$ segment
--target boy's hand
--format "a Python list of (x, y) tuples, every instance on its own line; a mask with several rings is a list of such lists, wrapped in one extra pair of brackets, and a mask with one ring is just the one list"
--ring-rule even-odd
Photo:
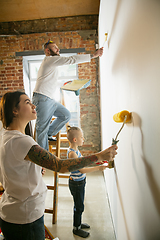
[(101, 171), (105, 170), (108, 166), (109, 165), (101, 165), (97, 168), (99, 168), (99, 171)]

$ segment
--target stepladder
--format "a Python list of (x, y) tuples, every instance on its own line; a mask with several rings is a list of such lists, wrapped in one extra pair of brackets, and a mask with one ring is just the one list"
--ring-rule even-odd
[[(45, 213), (49, 213), (52, 214), (52, 222), (54, 225), (57, 221), (58, 202), (58, 194), (59, 182), (59, 178), (69, 178), (69, 174), (64, 174), (56, 172), (54, 172), (54, 184), (52, 185), (47, 184), (47, 185), (48, 190), (53, 190), (53, 208), (47, 208), (45, 209)], [(65, 142), (69, 143), (68, 142), (68, 141), (65, 133), (61, 133), (61, 131), (57, 133), (56, 137), (56, 141), (49, 141), (49, 152), (50, 152), (55, 155), (59, 158), (61, 158), (61, 154), (62, 152), (65, 153), (65, 159), (67, 156), (67, 151), (68, 147), (66, 148), (65, 146), (64, 148), (60, 145)]]
[[(58, 192), (59, 182), (59, 178), (69, 178), (69, 175), (63, 174), (59, 174), (59, 173), (54, 171), (53, 174), (53, 184), (50, 184), (46, 183), (47, 189), (53, 191), (52, 197), (53, 201), (53, 207), (51, 208), (46, 207), (45, 209), (45, 213), (53, 214), (52, 215), (52, 222), (54, 225), (57, 221), (57, 217), (58, 201)], [(68, 146), (63, 148), (61, 147), (61, 143), (66, 142), (68, 143), (68, 141), (65, 133), (62, 134), (60, 130), (55, 136), (52, 136), (56, 138), (56, 141), (48, 141), (49, 147), (49, 152), (53, 154), (59, 158), (61, 157), (61, 154), (59, 153), (63, 152), (64, 155), (65, 153), (65, 159), (67, 156), (67, 152)], [(35, 126), (34, 135), (32, 133), (32, 127), (30, 122), (28, 126), (27, 124), (26, 133), (27, 134), (31, 136), (35, 139), (36, 132), (36, 128)], [(52, 122), (54, 119), (53, 117)]]
[[(54, 225), (57, 221), (57, 216), (58, 200), (58, 188), (59, 174), (58, 172), (54, 172), (54, 185), (47, 185), (48, 190), (53, 190), (53, 208), (51, 209), (47, 208), (45, 209), (45, 213), (51, 213), (53, 215), (52, 218), (52, 222)], [(56, 134), (56, 139), (55, 143), (54, 141), (49, 141), (49, 152), (53, 153), (53, 147), (55, 147), (55, 155), (58, 157), (60, 157), (60, 132), (58, 132), (57, 136)]]
[[(54, 185), (47, 185), (48, 190), (53, 190), (53, 209), (47, 209), (46, 207), (45, 211), (46, 213), (50, 213), (53, 214), (52, 221), (52, 222), (54, 225), (57, 221), (58, 202), (58, 192), (59, 182), (59, 178), (69, 178), (69, 174), (64, 174), (56, 172), (54, 172)], [(50, 152), (60, 158), (61, 158), (61, 152), (65, 153), (65, 158), (67, 158), (67, 150), (69, 146), (69, 142), (67, 138), (67, 134), (63, 133), (63, 134), (59, 131), (56, 136), (56, 141), (49, 141), (49, 152)], [(61, 96), (61, 103), (64, 107), (65, 105), (64, 96), (63, 91), (60, 92)], [(66, 143), (67, 141), (68, 145), (66, 149), (66, 147), (63, 148), (60, 144), (65, 142)], [(69, 123), (66, 123), (66, 131), (68, 128)], [(53, 116), (52, 121), (54, 121), (54, 117)], [(54, 135), (53, 137), (55, 137)]]

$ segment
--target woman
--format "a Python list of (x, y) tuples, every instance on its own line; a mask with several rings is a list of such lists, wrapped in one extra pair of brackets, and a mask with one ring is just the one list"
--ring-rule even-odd
[(4, 128), (1, 139), (0, 154), (0, 181), (2, 183), (5, 190), (0, 201), (0, 225), (6, 240), (45, 240), (44, 221), (44, 211), (45, 205), (44, 205), (47, 189), (45, 184), (43, 181), (41, 171), (42, 167), (55, 171), (63, 173), (73, 171), (103, 160), (112, 161), (117, 153), (116, 152), (117, 147), (113, 146), (103, 151), (90, 156), (79, 158), (62, 160), (42, 148), (29, 136), (25, 134), (25, 128), (28, 122), (36, 118), (36, 112), (35, 107), (31, 102), (27, 95), (23, 92), (16, 91), (16, 92), (5, 93), (1, 101), (0, 111), (1, 119)]

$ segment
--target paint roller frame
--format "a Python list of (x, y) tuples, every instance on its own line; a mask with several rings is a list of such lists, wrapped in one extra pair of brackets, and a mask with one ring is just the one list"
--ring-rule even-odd
[[(123, 123), (115, 138), (116, 139), (112, 139), (112, 145), (116, 145), (119, 141), (120, 140), (117, 140), (118, 135), (119, 135), (123, 128), (126, 122), (127, 123), (131, 123), (132, 119), (132, 115), (131, 112), (126, 111), (128, 110), (124, 110), (114, 115), (113, 118), (114, 121), (119, 123), (119, 122), (123, 122)], [(115, 160), (111, 161), (108, 163), (108, 167), (110, 168), (114, 168), (114, 161)], [(122, 121), (122, 117), (124, 117), (123, 121)]]
[(107, 42), (108, 34), (109, 33), (105, 33), (105, 39), (103, 44), (102, 46), (103, 48), (106, 42)]

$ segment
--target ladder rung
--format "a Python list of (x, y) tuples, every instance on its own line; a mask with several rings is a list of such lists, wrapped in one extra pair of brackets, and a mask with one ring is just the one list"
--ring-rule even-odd
[[(66, 155), (67, 151), (65, 150), (61, 150), (61, 153), (62, 155), (65, 154), (65, 158), (67, 158)], [(56, 154), (56, 150), (53, 149), (51, 153), (55, 155)]]
[(50, 190), (54, 190), (56, 188), (54, 186), (48, 185), (47, 184), (47, 188)]
[(68, 142), (68, 139), (66, 138), (61, 138), (61, 140), (60, 138), (61, 142)]
[[(61, 144), (63, 142), (68, 142), (68, 139), (66, 138), (61, 138), (60, 140)], [(49, 146), (50, 145), (56, 146), (56, 141), (48, 141), (49, 142)]]
[(57, 146), (56, 145), (56, 141), (48, 141), (49, 145)]
[(61, 132), (60, 137), (67, 137), (67, 134), (66, 133), (62, 133)]
[[(67, 151), (69, 149), (66, 147), (60, 147), (60, 152), (62, 150), (63, 152), (63, 150)], [(53, 145), (52, 150), (56, 150), (56, 146), (55, 148)]]
[(45, 209), (45, 213), (52, 213), (53, 215), (53, 209)]
[(59, 178), (69, 178), (69, 175), (59, 175)]

